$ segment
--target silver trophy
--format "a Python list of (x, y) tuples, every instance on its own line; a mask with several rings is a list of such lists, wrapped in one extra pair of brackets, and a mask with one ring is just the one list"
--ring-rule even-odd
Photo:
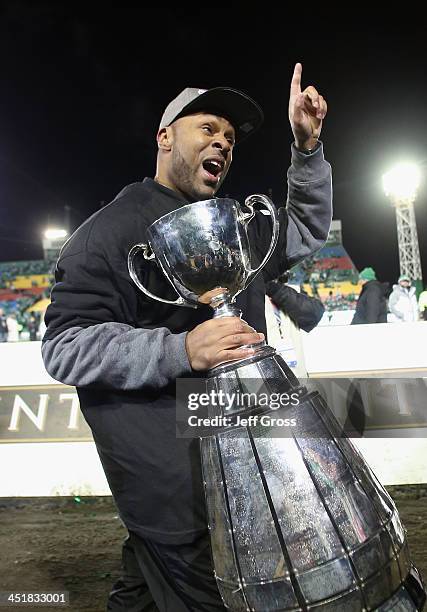
[[(295, 421), (296, 425), (288, 435), (282, 436), (276, 428), (255, 424), (235, 426), (242, 417), (269, 416), (274, 412), (270, 407), (254, 403), (223, 406), (217, 402), (209, 408), (210, 416), (227, 416), (233, 420), (231, 425), (201, 439), (201, 456), (213, 557), (217, 585), (226, 607), (237, 612), (249, 610), (263, 612), (317, 610), (321, 612), (358, 612), (365, 610), (408, 612), (422, 609), (426, 598), (424, 586), (418, 572), (411, 562), (405, 532), (393, 501), (374, 475), (362, 456), (343, 433), (339, 424), (319, 393), (306, 390), (273, 348), (262, 342), (254, 345), (255, 353), (248, 358), (221, 364), (207, 373), (206, 391), (223, 392), (232, 397), (260, 397), (260, 390), (265, 394), (296, 394), (299, 403), (274, 410), (276, 419), (282, 416)], [(217, 198), (186, 205), (160, 218), (147, 229), (148, 242), (135, 245), (129, 253), (128, 264), (131, 277), (142, 292), (150, 298), (178, 306), (197, 307), (200, 296), (218, 287), (225, 289), (212, 299), (213, 316), (242, 316), (234, 301), (267, 263), (277, 242), (279, 225), (275, 206), (265, 195), (253, 195), (245, 200), (246, 213), (235, 200)], [(252, 270), (247, 227), (255, 215), (254, 204), (264, 204), (272, 217), (272, 235), (270, 246), (261, 264)], [(142, 252), (146, 260), (156, 261), (178, 295), (177, 300), (168, 300), (152, 294), (140, 280), (135, 263), (136, 256)]]
[[(134, 246), (129, 253), (128, 261), (130, 275), (138, 287), (149, 297), (164, 303), (195, 308), (200, 305), (199, 298), (207, 292), (221, 286), (227, 291), (211, 300), (211, 305), (214, 310), (214, 317), (240, 315), (240, 311), (233, 305), (236, 296), (251, 283), (268, 261), (277, 243), (279, 231), (279, 222), (276, 208), (269, 198), (263, 195), (254, 195), (246, 199), (245, 206), (249, 211), (244, 213), (236, 200), (218, 198), (189, 204), (161, 217), (147, 229), (148, 243), (141, 243)], [(261, 203), (266, 206), (273, 220), (273, 229), (271, 243), (262, 263), (255, 270), (250, 267), (250, 246), (247, 233), (247, 226), (256, 214), (254, 208), (255, 203)], [(142, 251), (146, 260), (155, 259), (179, 296), (176, 300), (169, 300), (152, 294), (141, 282), (136, 271), (135, 258)]]

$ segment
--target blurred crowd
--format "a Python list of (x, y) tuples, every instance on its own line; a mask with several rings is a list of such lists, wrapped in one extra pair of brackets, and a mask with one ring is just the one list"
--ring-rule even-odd
[[(343, 284), (337, 283), (324, 295), (328, 285), (321, 282), (321, 278), (315, 278), (312, 272), (305, 280), (305, 283), (300, 285), (300, 291), (304, 293), (308, 284), (312, 296), (322, 301), (326, 311), (325, 319), (331, 321), (334, 312), (341, 311), (352, 312), (352, 319), (347, 323), (356, 324), (361, 324), (387, 322), (397, 323), (427, 320), (427, 288), (418, 295), (414, 280), (403, 273), (391, 287), (389, 282), (382, 282), (377, 279), (375, 271), (371, 266), (363, 269), (351, 283), (354, 287), (354, 291), (348, 291), (348, 286), (345, 293), (340, 290)], [(348, 285), (348, 281), (343, 285)]]
[(43, 336), (45, 328), (44, 321), (44, 311), (32, 313), (20, 312), (11, 312), (7, 315), (0, 307), (0, 342), (6, 342), (31, 341), (40, 340)]
[(32, 340), (40, 340), (44, 333), (44, 314), (45, 310), (44, 303), (48, 302), (52, 283), (54, 262), (46, 260), (36, 260), (34, 261), (25, 261), (0, 263), (0, 342), (12, 342)]
[(358, 294), (356, 292), (350, 294), (344, 295), (338, 291), (335, 295), (331, 289), (328, 296), (323, 301), (324, 306), (327, 311), (346, 310), (351, 310), (355, 309), (357, 301)]
[[(325, 320), (331, 322), (334, 311), (346, 311), (354, 314), (348, 323), (357, 324), (388, 322), (400, 323), (427, 320), (427, 287), (417, 296), (413, 280), (402, 274), (391, 288), (389, 283), (378, 280), (375, 271), (372, 267), (366, 267), (351, 280), (355, 292), (341, 293), (337, 275), (340, 271), (334, 270), (323, 270), (319, 274), (311, 268), (310, 274), (306, 275), (299, 288), (302, 295), (307, 295), (304, 286), (309, 286), (313, 297), (322, 303), (325, 313)], [(43, 300), (48, 302), (53, 281), (52, 273), (54, 262), (36, 261), (8, 263), (0, 263), (0, 342), (8, 342), (41, 340), (45, 330), (44, 319), (45, 307), (38, 309)], [(31, 290), (16, 288), (14, 284), (17, 278), (30, 277), (36, 275), (46, 275), (49, 279), (49, 285), (39, 289), (35, 295)], [(291, 273), (286, 276), (286, 283), (296, 285)], [(8, 299), (2, 302), (1, 295), (8, 292)], [(323, 295), (319, 295), (319, 288), (322, 284)], [(324, 289), (331, 287), (325, 297)], [(284, 278), (276, 282), (285, 284)]]

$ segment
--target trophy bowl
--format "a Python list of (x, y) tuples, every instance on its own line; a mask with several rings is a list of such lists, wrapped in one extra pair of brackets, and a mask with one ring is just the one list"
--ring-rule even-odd
[[(185, 205), (161, 217), (147, 228), (148, 243), (138, 243), (129, 252), (128, 265), (131, 277), (144, 294), (155, 300), (180, 306), (196, 307), (201, 296), (218, 287), (224, 288), (227, 302), (232, 303), (240, 292), (246, 288), (268, 261), (277, 243), (279, 228), (278, 213), (273, 203), (265, 195), (253, 195), (246, 199), (245, 206), (250, 212), (244, 212), (237, 201), (227, 198), (216, 198)], [(248, 224), (255, 217), (254, 203), (264, 204), (270, 213), (272, 221), (272, 236), (269, 248), (261, 264), (255, 269), (251, 269), (251, 253), (247, 230)], [(179, 296), (175, 301), (162, 298), (153, 294), (146, 288), (138, 277), (135, 265), (135, 256), (142, 251), (146, 260), (155, 260)]]

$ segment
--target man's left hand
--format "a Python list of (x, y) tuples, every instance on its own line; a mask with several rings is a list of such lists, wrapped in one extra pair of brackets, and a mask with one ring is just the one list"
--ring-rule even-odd
[(301, 91), (301, 86), (302, 64), (296, 63), (291, 83), (289, 103), (289, 119), (294, 136), (296, 145), (298, 149), (307, 151), (315, 147), (320, 136), (322, 126), (322, 122), (327, 112), (327, 105), (325, 100), (312, 85)]

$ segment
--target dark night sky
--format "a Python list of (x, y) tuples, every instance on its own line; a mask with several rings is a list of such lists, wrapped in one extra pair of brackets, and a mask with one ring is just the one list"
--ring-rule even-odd
[(130, 2), (0, 1), (0, 261), (43, 257), (39, 237), (48, 222), (64, 223), (64, 205), (69, 205), (74, 228), (128, 183), (155, 174), (155, 132), (165, 105), (186, 86), (207, 88), (222, 85), (240, 88), (260, 102), (267, 118), (261, 131), (235, 151), (233, 166), (222, 191), (242, 201), (249, 193), (273, 191), (273, 198), (279, 204), (286, 194), (286, 171), (290, 157), (291, 133), (287, 117), (288, 85), (296, 60), (303, 63), (303, 87), (313, 83), (327, 100), (330, 108), (321, 133), (326, 155), (333, 167), (335, 217), (343, 221), (344, 243), (358, 268), (371, 264), (383, 280), (393, 281), (398, 273), (398, 255), (394, 212), (382, 192), (381, 175), (396, 161), (408, 158), (421, 164), (426, 177), (417, 200), (416, 211), (422, 263), (427, 277), (427, 54), (423, 21), (413, 12), (407, 17), (387, 12), (386, 21), (360, 8), (327, 15), (323, 10), (302, 4), (292, 13), (261, 3), (255, 12), (249, 3), (217, 3), (195, 10), (156, 2), (157, 9), (149, 9), (145, 2), (138, 11)]

